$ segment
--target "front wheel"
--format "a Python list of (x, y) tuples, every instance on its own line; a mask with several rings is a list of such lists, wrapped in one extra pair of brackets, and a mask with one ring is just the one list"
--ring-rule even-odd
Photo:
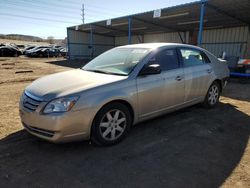
[(217, 105), (217, 103), (218, 103), (221, 91), (220, 84), (219, 86), (218, 82), (213, 82), (208, 91), (206, 95), (206, 97), (203, 103), (203, 107), (204, 106), (208, 108), (211, 108)]
[(112, 103), (103, 107), (97, 114), (93, 122), (92, 126), (91, 137), (91, 141), (98, 145), (111, 145), (119, 143), (127, 134), (131, 126), (132, 122), (130, 111), (128, 109), (124, 104), (118, 103)]

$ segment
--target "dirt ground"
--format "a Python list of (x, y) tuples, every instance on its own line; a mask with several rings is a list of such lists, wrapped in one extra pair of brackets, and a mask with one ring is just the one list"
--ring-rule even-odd
[(235, 80), (229, 83), (221, 98), (218, 107), (208, 110), (197, 105), (136, 125), (131, 131), (128, 137), (121, 143), (112, 147), (95, 147), (86, 141), (82, 142), (55, 145), (31, 136), (22, 128), (18, 113), (18, 101), (23, 90), (31, 81), (44, 75), (79, 67), (85, 63), (76, 61), (71, 64), (63, 59), (31, 59), (20, 57), (18, 58), (0, 58), (0, 183), (0, 187), (120, 187), (220, 187), (250, 187), (250, 145), (249, 141), (250, 127), (250, 83), (242, 84)]

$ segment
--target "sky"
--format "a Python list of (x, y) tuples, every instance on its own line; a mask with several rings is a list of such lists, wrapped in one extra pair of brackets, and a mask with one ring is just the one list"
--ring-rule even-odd
[(57, 0), (0, 0), (0, 34), (21, 34), (37, 36), (42, 38), (46, 38), (51, 35), (55, 38), (61, 39), (66, 37), (66, 28), (70, 26), (78, 25), (83, 23), (82, 18), (82, 6), (84, 3), (84, 13), (85, 23), (108, 19), (143, 12), (172, 6), (191, 2), (196, 0), (121, 0)]

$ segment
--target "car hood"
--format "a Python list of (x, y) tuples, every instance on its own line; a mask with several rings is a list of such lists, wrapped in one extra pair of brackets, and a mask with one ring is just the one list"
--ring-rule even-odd
[(30, 94), (42, 99), (42, 100), (47, 101), (55, 98), (72, 94), (80, 92), (89, 89), (102, 85), (122, 80), (127, 78), (127, 76), (110, 75), (106, 74), (92, 72), (86, 71), (79, 69), (75, 70), (72, 70), (64, 72), (54, 74), (43, 77), (38, 79), (28, 86), (28, 87), (24, 90)]

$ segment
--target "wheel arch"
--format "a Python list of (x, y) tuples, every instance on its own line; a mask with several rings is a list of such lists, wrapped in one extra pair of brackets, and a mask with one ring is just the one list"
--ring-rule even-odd
[(129, 112), (131, 116), (131, 121), (132, 125), (131, 123), (132, 126), (134, 122), (134, 116), (135, 116), (133, 107), (132, 106), (128, 101), (121, 99), (116, 99), (109, 101), (102, 105), (96, 113), (92, 121), (90, 129), (90, 137), (95, 144), (100, 145), (100, 142), (94, 137), (93, 136), (93, 131), (95, 131), (95, 127), (92, 125), (94, 125), (93, 122), (94, 122), (97, 115), (104, 107), (110, 104), (115, 103), (119, 103), (125, 105), (128, 109)]
[(130, 104), (127, 100), (121, 99), (114, 99), (112, 100), (111, 100), (102, 104), (95, 113), (95, 114), (91, 121), (91, 130), (92, 128), (92, 127), (94, 120), (96, 116), (100, 111), (102, 109), (106, 106), (113, 103), (120, 103), (126, 106), (128, 109), (131, 115), (131, 120), (133, 125), (134, 124), (135, 116), (136, 118), (135, 114), (135, 110), (131, 104), (131, 102)]
[(96, 114), (105, 106), (106, 106), (112, 103), (120, 103), (126, 106), (128, 109), (131, 115), (132, 123), (134, 122), (135, 114), (135, 112), (131, 104), (127, 101), (123, 99), (115, 99), (113, 100), (112, 100), (102, 105), (101, 107)]
[(216, 79), (212, 82), (210, 86), (215, 82), (217, 82), (219, 84), (220, 88), (220, 92), (221, 92), (223, 87), (222, 82), (222, 80), (221, 80), (217, 78), (218, 79)]

